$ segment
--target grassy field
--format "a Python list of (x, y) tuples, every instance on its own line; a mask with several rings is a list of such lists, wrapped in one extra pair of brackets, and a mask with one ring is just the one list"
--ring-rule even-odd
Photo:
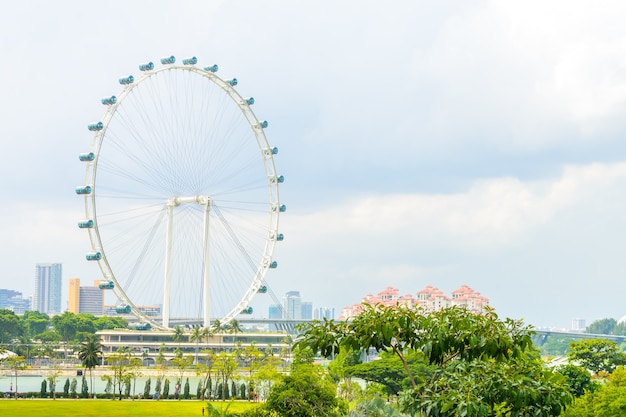
[[(202, 416), (202, 408), (205, 407), (205, 416), (207, 416), (206, 408), (208, 403), (204, 401), (175, 400), (153, 401), (148, 400), (140, 401), (125, 400), (121, 401), (105, 400), (88, 400), (84, 399), (74, 400), (63, 399), (51, 400), (34, 399), (30, 400), (21, 400), (1, 399), (0, 404), (0, 416), (20, 416), (71, 417), (89, 417), (94, 416), (117, 417), (135, 416), (168, 417)], [(233, 402), (228, 410), (230, 412), (240, 412), (255, 406), (256, 404), (245, 402)], [(220, 411), (228, 407), (229, 402), (211, 402)]]

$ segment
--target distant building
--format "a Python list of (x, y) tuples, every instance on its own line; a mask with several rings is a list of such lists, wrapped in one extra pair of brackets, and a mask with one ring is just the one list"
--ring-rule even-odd
[(302, 319), (301, 299), (299, 291), (290, 291), (285, 294), (283, 302), (284, 314), (283, 318), (292, 319)]
[(451, 297), (446, 296), (442, 291), (430, 285), (417, 293), (415, 298), (409, 294), (400, 296), (398, 289), (390, 286), (380, 292), (376, 295), (368, 294), (363, 298), (361, 303), (356, 304), (344, 307), (339, 320), (346, 320), (356, 316), (363, 310), (365, 304), (375, 305), (380, 304), (387, 306), (405, 305), (411, 307), (418, 307), (428, 311), (435, 311), (452, 306), (464, 306), (469, 310), (476, 313), (482, 312), (484, 308), (489, 305), (489, 299), (465, 285), (452, 292)]
[(314, 319), (313, 318), (313, 309), (312, 302), (303, 302), (305, 301), (301, 302), (301, 319), (308, 320)]
[(101, 280), (95, 280), (92, 287), (87, 286), (85, 287), (80, 286), (80, 279), (76, 278), (71, 278), (69, 281), (68, 304), (68, 311), (76, 314), (83, 313), (89, 313), (98, 316), (104, 315), (104, 292), (99, 287)]
[(282, 319), (283, 317), (283, 310), (282, 305), (278, 304), (273, 304), (269, 306), (268, 314), (268, 318), (273, 319)]
[(0, 309), (7, 309), (12, 311), (16, 314), (24, 314), (25, 311), (31, 310), (31, 301), (27, 298), (23, 298), (21, 292), (5, 289), (0, 289)]
[(578, 318), (574, 318), (572, 321), (572, 325), (571, 330), (576, 331), (584, 331), (586, 328), (586, 323), (585, 319)]
[(334, 308), (325, 307), (321, 307), (314, 310), (314, 316), (313, 318), (317, 320), (322, 320), (325, 318), (331, 320), (335, 319), (334, 318), (335, 312)]
[(33, 298), (33, 303), (32, 308), (37, 311), (48, 314), (55, 314), (61, 312), (62, 269), (62, 264), (58, 263), (40, 263), (36, 265), (35, 282), (35, 292)]

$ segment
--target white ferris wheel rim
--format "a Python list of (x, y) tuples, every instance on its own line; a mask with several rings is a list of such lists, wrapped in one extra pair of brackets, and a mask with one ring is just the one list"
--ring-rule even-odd
[(163, 325), (163, 321), (169, 324), (169, 319), (163, 318), (161, 323), (142, 312), (123, 288), (123, 282), (116, 277), (115, 267), (110, 264), (106, 245), (102, 242), (97, 205), (99, 201), (97, 175), (101, 149), (107, 138), (107, 133), (118, 111), (135, 88), (164, 72), (171, 71), (184, 71), (202, 78), (216, 86), (238, 107), (257, 141), (259, 156), (263, 163), (267, 180), (267, 212), (269, 217), (267, 221), (267, 232), (263, 252), (246, 291), (228, 313), (217, 318), (223, 323), (230, 322), (249, 306), (250, 302), (263, 285), (267, 271), (275, 261), (272, 261), (275, 244), (278, 239), (278, 219), (281, 209), (278, 193), (278, 179), (273, 156), (275, 148), (270, 148), (264, 130), (266, 123), (258, 119), (250, 107), (253, 102), (241, 96), (235, 89), (232, 80), (225, 80), (219, 77), (212, 71), (191, 65), (182, 65), (170, 64), (144, 72), (130, 83), (124, 84), (121, 92), (113, 103), (108, 103), (101, 121), (102, 127), (94, 132), (91, 149), (95, 159), (87, 162), (85, 181), (85, 186), (91, 186), (93, 191), (84, 195), (85, 218), (93, 221), (93, 227), (88, 228), (93, 253), (102, 254), (97, 262), (104, 279), (114, 283), (113, 291), (122, 305), (129, 306), (133, 314), (143, 321), (161, 329), (172, 329), (169, 325)]

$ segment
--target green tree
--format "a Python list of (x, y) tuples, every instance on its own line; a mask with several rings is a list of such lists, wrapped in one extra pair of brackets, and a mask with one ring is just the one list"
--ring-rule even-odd
[[(305, 326), (303, 336), (295, 345), (307, 347), (327, 357), (337, 354), (343, 350), (368, 350), (372, 348), (379, 352), (391, 352), (399, 358), (406, 373), (411, 387), (401, 393), (403, 411), (443, 417), (460, 415), (475, 416), (494, 416), (507, 411), (516, 416), (533, 414), (546, 416), (556, 416), (572, 399), (563, 376), (548, 369), (535, 352), (531, 341), (532, 329), (518, 320), (499, 320), (494, 310), (488, 309), (482, 314), (475, 314), (464, 308), (453, 307), (433, 312), (427, 312), (401, 305), (388, 307), (365, 305), (363, 313), (348, 322), (336, 322), (329, 320), (311, 323)], [(421, 382), (411, 370), (407, 357), (412, 352), (421, 352), (429, 364), (437, 367), (431, 379)]]
[(151, 386), (151, 379), (149, 376), (148, 378), (145, 382), (144, 388), (143, 397), (147, 399), (150, 398)]
[(184, 376), (185, 371), (191, 367), (193, 359), (190, 355), (180, 355), (172, 359), (172, 363), (177, 367), (179, 375), (178, 379), (178, 383), (179, 387), (182, 383), (182, 380)]
[(602, 371), (610, 373), (618, 366), (626, 364), (626, 354), (620, 351), (616, 342), (605, 339), (587, 339), (570, 343), (570, 349), (567, 356), (569, 361), (580, 365), (596, 374)]
[(222, 400), (227, 400), (228, 382), (234, 375), (238, 368), (238, 363), (234, 356), (234, 354), (225, 352), (220, 352), (214, 356), (214, 368), (217, 374), (221, 381), (222, 391), (220, 396)]
[(18, 372), (24, 369), (26, 365), (24, 356), (12, 355), (7, 357), (4, 361), (12, 372), (13, 372), (15, 380), (15, 398), (17, 401), (18, 395)]
[(31, 338), (37, 338), (39, 334), (40, 334), (46, 331), (50, 323), (50, 319), (47, 314), (36, 311), (26, 311), (22, 317), (22, 322), (24, 330)]
[(347, 411), (347, 403), (336, 395), (336, 388), (330, 377), (319, 366), (304, 364), (294, 367), (289, 375), (284, 377), (272, 387), (266, 403), (266, 409), (275, 411), (280, 415), (286, 417), (327, 417), (344, 416)]
[(47, 394), (47, 383), (46, 379), (43, 379), (40, 388), (40, 398), (46, 398)]
[(626, 405), (626, 371), (622, 366), (618, 366), (610, 376), (605, 383), (597, 385), (596, 389), (588, 391), (583, 395), (575, 400), (573, 404), (562, 414), (562, 417), (613, 417), (625, 415)]
[(12, 311), (7, 309), (0, 309), (0, 344), (8, 344), (14, 339), (19, 337), (21, 333), (21, 325), (19, 317)]
[(203, 340), (207, 338), (209, 333), (207, 328), (199, 327), (194, 327), (192, 330), (189, 338), (191, 342), (195, 342), (195, 349), (194, 364), (198, 364), (199, 343)]
[(130, 352), (126, 349), (118, 349), (118, 351), (107, 356), (107, 361), (110, 367), (113, 371), (113, 389), (119, 393), (119, 400), (122, 400), (123, 383), (129, 375), (128, 375), (131, 369), (131, 357)]
[(613, 333), (613, 330), (617, 323), (615, 319), (611, 318), (604, 318), (606, 319), (597, 320), (585, 327), (585, 332), (589, 334), (604, 334), (609, 335)]
[(63, 389), (64, 397), (68, 399), (70, 387), (70, 382), (69, 378), (66, 378), (66, 381), (64, 385), (64, 391)]
[(408, 416), (402, 413), (391, 404), (388, 403), (380, 397), (377, 397), (372, 399), (356, 404), (355, 408), (348, 414), (348, 417), (403, 417)]
[(571, 364), (565, 364), (567, 365), (562, 365), (556, 368), (556, 371), (563, 375), (566, 379), (572, 393), (575, 397), (579, 397), (585, 394), (586, 391), (591, 391), (595, 389), (597, 385), (592, 381), (591, 376), (588, 370), (582, 367)]
[(184, 393), (183, 395), (185, 399), (190, 399), (190, 389), (189, 380), (187, 377), (184, 386)]
[(88, 398), (89, 394), (89, 389), (85, 375), (82, 376), (81, 389), (81, 397), (84, 398)]
[(179, 344), (186, 338), (184, 330), (181, 326), (176, 326), (173, 331), (171, 337), (172, 341)]
[(71, 398), (77, 398), (77, 382), (76, 378), (72, 378), (72, 380), (70, 386), (70, 392)]
[(83, 342), (81, 344), (78, 351), (78, 357), (85, 368), (89, 371), (91, 391), (93, 394), (93, 369), (97, 366), (101, 364), (102, 356), (102, 345), (98, 336), (94, 334), (89, 337)]
[[(380, 352), (378, 360), (371, 361), (350, 366), (345, 369), (346, 376), (360, 378), (366, 381), (380, 384), (385, 387), (385, 394), (390, 395), (397, 396), (400, 391), (411, 388), (411, 384), (401, 361), (397, 356), (389, 352)], [(431, 379), (436, 367), (429, 365), (424, 355), (420, 352), (406, 352), (407, 365), (416, 379), (417, 383), (420, 385)]]

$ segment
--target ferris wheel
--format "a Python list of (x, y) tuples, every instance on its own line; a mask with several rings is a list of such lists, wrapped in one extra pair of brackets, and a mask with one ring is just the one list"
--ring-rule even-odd
[(254, 98), (241, 96), (234, 88), (238, 83), (236, 78), (226, 79), (217, 77), (218, 65), (199, 67), (195, 57), (184, 59), (180, 65), (173, 56), (162, 58), (158, 67), (151, 62), (139, 65), (140, 74), (118, 78), (122, 88), (118, 95), (103, 98), (104, 114), (101, 119), (88, 125), (93, 137), (90, 151), (78, 156), (86, 165), (85, 183), (76, 188), (76, 193), (84, 196), (85, 216), (77, 225), (88, 232), (92, 247), (85, 259), (97, 263), (102, 273), (101, 289), (113, 291), (117, 299), (116, 312), (136, 315), (142, 322), (142, 328), (170, 329), (175, 318), (198, 319), (206, 328), (214, 318), (226, 324), (239, 315), (252, 313), (252, 300), (256, 294), (267, 292), (266, 273), (278, 265), (273, 255), (276, 242), (284, 239), (278, 228), (279, 214), (287, 209), (280, 203), (278, 188), (285, 178), (277, 174), (274, 159), (279, 149), (269, 146), (265, 133), (268, 123), (257, 118), (252, 110)]

